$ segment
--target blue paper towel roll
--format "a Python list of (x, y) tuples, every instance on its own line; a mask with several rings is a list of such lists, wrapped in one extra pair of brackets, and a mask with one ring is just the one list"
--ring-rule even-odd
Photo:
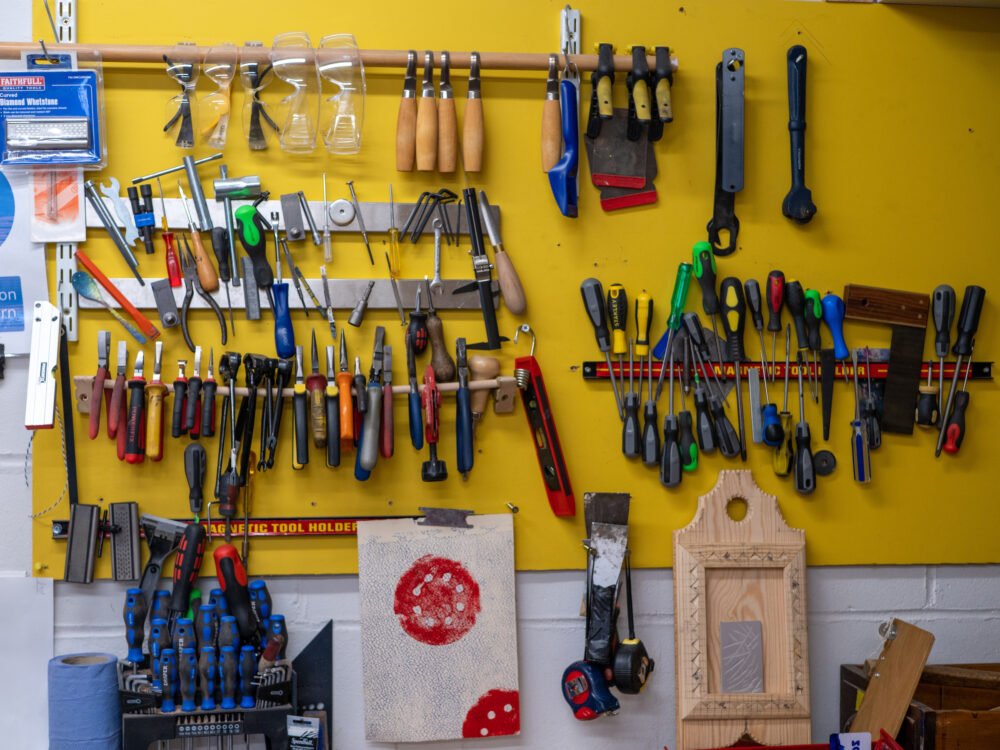
[(49, 750), (118, 750), (121, 746), (121, 715), (117, 686), (117, 660), (114, 655), (102, 653), (60, 655), (50, 660), (48, 666)]

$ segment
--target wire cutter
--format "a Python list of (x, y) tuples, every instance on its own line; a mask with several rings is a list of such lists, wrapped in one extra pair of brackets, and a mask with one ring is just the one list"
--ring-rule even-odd
[(224, 346), (227, 342), (227, 328), (223, 312), (212, 296), (204, 291), (197, 274), (196, 264), (188, 243), (186, 235), (182, 235), (184, 247), (181, 253), (181, 264), (185, 285), (185, 294), (181, 310), (181, 324), (183, 334), (186, 344), (193, 353), (195, 348), (188, 330), (188, 314), (195, 290), (204, 299), (215, 313), (221, 328), (221, 342)]

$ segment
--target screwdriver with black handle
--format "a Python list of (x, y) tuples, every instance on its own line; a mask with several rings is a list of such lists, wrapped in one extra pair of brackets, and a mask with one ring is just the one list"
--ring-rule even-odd
[(382, 458), (391, 458), (394, 454), (394, 420), (392, 378), (392, 347), (387, 345), (384, 349), (383, 382), (383, 398), (381, 428), (379, 446)]
[(970, 399), (967, 389), (967, 382), (972, 363), (971, 350), (966, 368), (962, 389), (956, 394), (952, 411), (945, 429), (946, 440), (943, 446), (945, 452), (953, 455), (958, 453), (964, 439), (966, 427), (966, 412)]
[[(710, 352), (698, 314), (694, 312), (683, 313), (682, 320), (686, 334), (692, 345), (692, 350), (697, 349), (703, 361), (707, 358), (711, 363)], [(709, 376), (714, 378), (720, 393), (721, 400), (728, 406), (728, 402), (722, 384), (713, 368), (707, 367), (702, 371), (708, 392), (711, 393)]]
[(308, 435), (309, 430), (307, 397), (303, 369), (303, 346), (296, 346), (295, 351), (296, 371), (293, 389), (294, 446), (293, 469), (302, 469), (309, 461)]
[(456, 343), (456, 354), (458, 381), (458, 389), (456, 393), (456, 462), (458, 470), (465, 479), (472, 468), (474, 460), (473, 439), (473, 426), (471, 404), (471, 395), (468, 385), (469, 372), (467, 355), (466, 342), (465, 338), (457, 338)]
[(311, 429), (313, 445), (318, 449), (324, 449), (327, 444), (327, 416), (326, 393), (326, 380), (320, 372), (317, 343), (315, 331), (313, 328), (311, 339), (311, 373), (305, 379), (305, 383), (309, 401), (309, 408)]
[(957, 382), (963, 357), (967, 356), (971, 358), (972, 350), (972, 341), (978, 327), (981, 312), (985, 297), (985, 288), (975, 285), (971, 285), (966, 287), (958, 320), (956, 341), (952, 349), (953, 353), (957, 356), (955, 368), (946, 405), (940, 416), (941, 420), (941, 428), (934, 456), (939, 456), (943, 447), (947, 427), (950, 422), (950, 415), (954, 401)]
[(622, 426), (622, 453), (629, 458), (639, 457), (641, 453), (641, 431), (638, 414), (639, 400), (639, 394), (633, 390), (634, 380), (633, 375), (634, 371), (633, 360), (633, 343), (630, 339), (628, 348), (629, 354), (629, 384), (627, 392), (625, 393), (624, 418)]
[(932, 316), (935, 328), (935, 353), (939, 360), (939, 374), (938, 391), (942, 398), (944, 394), (944, 361), (949, 352), (950, 344), (950, 332), (954, 317), (956, 304), (956, 295), (954, 290), (950, 285), (944, 284), (935, 288), (932, 295)]
[(871, 474), (869, 444), (865, 429), (865, 424), (861, 418), (861, 405), (858, 381), (857, 349), (853, 349), (852, 354), (852, 359), (856, 407), (854, 418), (851, 422), (851, 448), (853, 477), (856, 482), (868, 484), (871, 480)]
[(653, 397), (651, 363), (649, 356), (649, 334), (653, 303), (651, 296), (644, 292), (637, 296), (635, 304), (635, 314), (636, 330), (635, 351), (639, 358), (639, 384), (641, 392), (643, 368), (643, 358), (647, 358), (647, 366), (650, 370), (647, 379), (648, 398), (644, 405), (644, 421), (642, 437), (642, 460), (645, 465), (653, 466), (659, 462), (660, 450), (660, 439), (656, 401)]
[(210, 348), (210, 357), (207, 375), (202, 383), (201, 390), (202, 405), (201, 410), (201, 436), (206, 437), (213, 437), (215, 430), (215, 410), (217, 383), (213, 376), (214, 364), (214, 350)]
[(669, 385), (668, 404), (669, 412), (665, 417), (663, 429), (664, 437), (662, 456), (660, 467), (660, 479), (662, 484), (670, 489), (679, 485), (683, 477), (679, 440), (679, 425), (673, 409), (674, 381), (674, 347), (672, 343), (668, 347), (667, 359), (669, 370)]
[(187, 388), (185, 420), (184, 425), (184, 431), (190, 433), (195, 439), (200, 433), (201, 386), (203, 382), (200, 374), (202, 347), (196, 345), (194, 355), (194, 368), (192, 374), (188, 379)]
[(604, 294), (601, 282), (593, 278), (588, 278), (581, 283), (581, 293), (587, 314), (594, 329), (595, 336), (599, 349), (605, 356), (606, 361), (617, 407), (620, 417), (624, 422), (625, 416), (623, 406), (610, 356), (612, 346), (610, 333), (607, 326), (606, 319)]
[(698, 368), (696, 359), (698, 355), (694, 350), (694, 346), (689, 336), (685, 336), (687, 346), (690, 348), (695, 382), (694, 396), (696, 413), (695, 418), (695, 432), (701, 453), (706, 455), (716, 452), (715, 431), (712, 421), (706, 387), (702, 382), (698, 374)]
[(746, 305), (743, 293), (743, 287), (738, 278), (728, 277), (720, 284), (720, 307), (723, 326), (726, 335), (728, 355), (734, 364), (738, 428), (741, 460), (746, 461), (747, 456), (740, 368), (744, 357), (743, 333), (745, 327)]
[(196, 517), (202, 512), (203, 504), (203, 487), (206, 470), (207, 460), (206, 450), (200, 443), (192, 442), (185, 448), (184, 457), (185, 474), (189, 488), (189, 507), (192, 513)]
[(716, 291), (716, 262), (711, 243), (701, 241), (694, 244), (693, 257), (694, 274), (698, 281), (701, 289), (703, 310), (711, 319), (719, 364), (725, 378), (725, 371), (722, 364), (722, 350), (717, 330), (715, 316), (720, 313), (720, 298)]
[[(713, 393), (709, 386), (708, 391), (708, 403), (712, 418), (712, 423), (714, 431), (714, 442), (724, 457), (729, 458), (737, 456), (740, 451), (740, 443), (735, 429), (727, 416), (721, 399)], [(708, 368), (698, 349), (693, 346), (693, 350), (701, 365), (702, 372), (706, 372)], [(710, 382), (706, 380), (706, 385)]]
[(794, 485), (797, 492), (804, 495), (811, 494), (815, 488), (815, 476), (813, 458), (811, 450), (811, 439), (809, 426), (804, 415), (804, 396), (802, 374), (804, 363), (802, 349), (797, 351), (798, 384), (800, 415), (800, 420), (796, 426), (795, 437), (796, 447), (794, 459)]
[[(813, 356), (813, 362), (810, 374), (812, 383), (818, 383), (818, 353), (822, 346), (820, 323), (823, 319), (823, 311), (820, 294), (817, 290), (811, 289), (805, 292), (805, 300), (804, 317), (808, 334), (808, 344)], [(818, 386), (812, 392), (814, 401), (818, 403)]]
[(145, 438), (146, 422), (144, 418), (145, 396), (145, 388), (146, 382), (143, 376), (144, 353), (140, 350), (136, 357), (133, 378), (128, 381), (127, 386), (129, 393), (125, 439), (125, 459), (127, 463), (140, 463), (144, 461), (145, 455)]
[[(372, 471), (376, 464), (379, 452), (379, 439), (381, 423), (382, 395), (382, 375), (384, 360), (384, 345), (385, 327), (377, 326), (375, 334), (372, 363), (369, 374), (367, 389), (367, 411), (364, 417), (361, 442), (359, 449), (359, 462), (362, 469), (367, 472)], [(363, 398), (359, 390), (359, 403)]]
[[(698, 460), (698, 447), (693, 436), (693, 422), (691, 412), (686, 409), (684, 389), (681, 387), (681, 400), (682, 408), (679, 416), (680, 442), (680, 455), (683, 471), (692, 471), (697, 468)], [(686, 353), (690, 344), (689, 338), (685, 336), (683, 340), (683, 348)], [(685, 357), (685, 370), (689, 358)]]
[(786, 336), (783, 409), (778, 416), (783, 435), (782, 439), (774, 449), (772, 456), (772, 464), (775, 474), (781, 478), (791, 473), (793, 456), (792, 443), (793, 438), (792, 425), (792, 416), (788, 409), (788, 394), (790, 363), (791, 331), (790, 323), (786, 328)]

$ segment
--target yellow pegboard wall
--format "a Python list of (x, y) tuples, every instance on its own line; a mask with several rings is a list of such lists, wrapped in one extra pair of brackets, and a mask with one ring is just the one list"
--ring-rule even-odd
[[(507, 417), (488, 412), (477, 433), (475, 467), (466, 482), (455, 474), (454, 399), (444, 397), (441, 450), (452, 476), (439, 486), (419, 482), (421, 455), (409, 445), (404, 398), (396, 401), (396, 454), (361, 484), (353, 479), (353, 452), (332, 472), (315, 453), (304, 472), (291, 471), (290, 409), (273, 471), (257, 475), (253, 512), (260, 516), (330, 516), (408, 514), (425, 504), (506, 513), (506, 502), (516, 503), (517, 565), (521, 570), (583, 567), (583, 492), (630, 491), (633, 561), (638, 566), (670, 565), (670, 532), (689, 522), (699, 496), (714, 486), (717, 471), (743, 463), (706, 456), (676, 491), (662, 488), (657, 473), (620, 454), (620, 425), (608, 385), (582, 381), (579, 364), (600, 357), (580, 302), (579, 283), (588, 276), (625, 284), (631, 299), (644, 288), (655, 297), (653, 336), (661, 334), (677, 264), (689, 258), (711, 215), (714, 170), (715, 66), (727, 46), (746, 50), (746, 188), (736, 197), (740, 250), (719, 262), (719, 275), (763, 280), (775, 267), (824, 294), (857, 283), (929, 293), (939, 283), (950, 283), (961, 297), (966, 284), (980, 283), (989, 291), (976, 343), (976, 359), (993, 360), (998, 340), (995, 267), (989, 220), (995, 212), (992, 183), (1000, 157), (1000, 101), (989, 95), (1000, 54), (1000, 12), (981, 10), (733, 0), (696, 0), (631, 8), (599, 2), (583, 2), (583, 51), (599, 41), (669, 44), (681, 60), (673, 91), (675, 119), (657, 146), (659, 200), (652, 206), (604, 214), (582, 157), (579, 220), (560, 217), (539, 164), (539, 133), (545, 73), (483, 72), (486, 139), (485, 170), (473, 179), (501, 209), (504, 243), (520, 273), (529, 301), (525, 317), (499, 312), (501, 333), (509, 336), (525, 320), (532, 325), (577, 502), (578, 516), (560, 520), (549, 511), (521, 404)], [(776, 494), (789, 525), (807, 530), (809, 564), (997, 562), (1000, 554), (992, 532), (1000, 520), (990, 474), (990, 428), (1000, 417), (995, 383), (975, 382), (962, 454), (933, 459), (934, 434), (888, 435), (872, 456), (873, 483), (862, 487), (851, 480), (847, 426), (854, 409), (852, 390), (837, 384), (830, 442), (822, 441), (820, 406), (806, 403), (815, 449), (828, 448), (837, 454), (838, 470), (805, 499), (772, 473), (768, 450), (750, 444), (748, 466), (763, 490)], [(559, 5), (523, 1), (477, 6), (442, 0), (433, 11), (394, 0), (378, 6), (339, 6), (335, 16), (316, 1), (276, 6), (249, 0), (235, 12), (207, 3), (184, 15), (115, 0), (80, 5), (79, 38), (84, 43), (270, 42), (276, 32), (304, 28), (315, 42), (326, 33), (351, 31), (365, 48), (546, 52), (557, 47)], [(234, 85), (234, 123), (224, 155), (232, 175), (258, 173), (273, 195), (303, 189), (312, 200), (321, 197), (320, 173), (327, 172), (331, 199), (347, 196), (344, 180), (354, 179), (360, 200), (385, 201), (391, 181), (397, 202), (413, 201), (423, 190), (464, 187), (461, 176), (394, 172), (394, 131), (403, 71), (369, 70), (363, 148), (355, 157), (332, 157), (320, 147), (311, 157), (249, 152), (237, 121), (243, 93)], [(161, 66), (105, 66), (109, 162), (106, 172), (121, 181), (180, 162), (182, 155), (161, 132), (167, 100), (177, 92)], [(117, 462), (112, 440), (86, 440), (86, 416), (74, 413), (81, 502), (138, 500), (142, 511), (173, 518), (188, 515), (181, 442), (167, 438), (165, 461), (133, 467)], [(804, 228), (781, 217), (781, 202), (790, 185), (785, 53), (796, 42), (809, 48), (805, 175), (820, 213)], [(354, 538), (252, 539), (250, 570), (256, 574), (355, 572)], [(34, 446), (35, 510), (51, 505), (64, 484), (58, 432), (38, 433)], [(394, 382), (406, 382), (402, 330), (395, 312), (370, 312), (360, 330), (347, 328), (349, 356), (360, 355), (367, 373), (375, 325), (385, 325), (395, 351)], [(73, 374), (94, 373), (97, 330), (110, 328), (115, 343), (124, 333), (105, 313), (87, 310), (80, 314), (80, 342), (70, 348)], [(383, 275), (381, 262), (371, 272), (360, 236), (335, 235), (330, 277)], [(50, 540), (50, 519), (68, 517), (65, 503), (35, 523), (34, 552), (45, 576), (62, 571), (64, 544)], [(272, 330), (266, 310), (262, 322), (236, 321), (237, 337), (226, 349), (273, 353)], [(129, 272), (104, 232), (92, 232), (85, 250), (112, 277)], [(403, 277), (431, 274), (432, 238), (402, 248)], [(888, 347), (889, 328), (851, 323), (845, 328), (849, 346)], [(443, 313), (446, 337), (483, 338), (477, 313)], [(176, 328), (165, 332), (164, 379), (174, 379), (177, 358), (191, 358)], [(203, 311), (192, 326), (196, 342), (222, 352), (215, 316)], [(445, 251), (444, 277), (471, 276), (465, 244)], [(318, 278), (322, 252), (307, 242), (292, 247), (306, 276)], [(325, 322), (294, 314), (298, 343), (315, 327), (321, 346), (330, 342)], [(139, 259), (146, 277), (163, 276), (162, 244), (155, 257)], [(505, 374), (528, 345), (519, 343), (500, 352)], [(210, 439), (206, 493), (211, 495), (217, 443)], [(461, 122), (466, 75), (453, 71)], [(745, 338), (748, 359), (757, 357), (759, 345), (751, 328)], [(615, 85), (616, 106), (625, 106), (624, 75)], [(581, 120), (590, 96), (589, 78), (581, 88)], [(35, 36), (48, 27), (38, 3)], [(687, 308), (702, 311), (696, 283)], [(933, 332), (925, 339), (925, 359), (933, 357)], [(373, 249), (380, 258), (385, 237), (376, 234)], [(176, 196), (176, 180), (167, 179), (167, 196)], [(110, 575), (106, 555), (96, 573)], [(218, 171), (203, 167), (205, 182)], [(130, 371), (137, 346), (130, 340)], [(199, 144), (195, 157), (212, 153)]]

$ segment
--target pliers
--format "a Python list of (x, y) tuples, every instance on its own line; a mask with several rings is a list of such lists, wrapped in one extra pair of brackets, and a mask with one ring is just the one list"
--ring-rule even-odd
[(205, 292), (197, 275), (196, 264), (188, 243), (186, 235), (182, 235), (184, 247), (181, 253), (181, 265), (185, 283), (185, 294), (181, 310), (181, 324), (183, 334), (186, 344), (193, 353), (195, 348), (188, 330), (188, 314), (195, 290), (205, 300), (215, 313), (221, 328), (221, 342), (224, 346), (227, 342), (227, 325), (221, 309), (212, 296)]

